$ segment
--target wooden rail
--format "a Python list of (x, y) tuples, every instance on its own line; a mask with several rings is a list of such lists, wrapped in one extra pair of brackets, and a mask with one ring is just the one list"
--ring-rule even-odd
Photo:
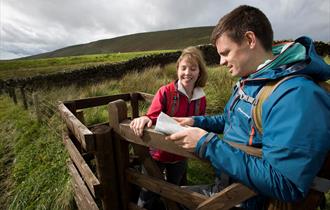
[(193, 209), (197, 208), (199, 204), (207, 200), (209, 198), (208, 197), (201, 194), (184, 189), (178, 186), (164, 181), (158, 178), (154, 178), (150, 176), (144, 175), (135, 171), (131, 169), (127, 169), (126, 173), (129, 182), (145, 188), (158, 194), (164, 197), (165, 197), (182, 204), (186, 206), (191, 209)]
[(84, 182), (79, 174), (78, 170), (77, 169), (71, 161), (68, 161), (67, 164), (68, 168), (72, 178), (74, 191), (75, 192), (74, 195), (78, 208), (82, 210), (97, 210), (99, 209), (94, 199), (90, 194)]
[(182, 156), (189, 158), (197, 159), (197, 157), (191, 153), (188, 152), (180, 147), (178, 147), (175, 143), (171, 141), (165, 140), (165, 135), (160, 133), (156, 131), (152, 128), (145, 129), (144, 131), (143, 138), (137, 137), (129, 126), (130, 120), (125, 120), (119, 124), (119, 131), (118, 129), (119, 134), (129, 142), (149, 147), (158, 148), (160, 148), (165, 151)]
[(78, 170), (82, 175), (83, 178), (89, 189), (94, 197), (100, 194), (101, 187), (99, 181), (89, 167), (75, 146), (72, 141), (67, 134), (63, 134), (63, 140), (66, 148), (69, 153), (70, 156), (72, 161), (76, 166)]
[(89, 152), (94, 151), (95, 149), (95, 143), (94, 139), (93, 134), (85, 125), (81, 123), (75, 115), (62, 103), (60, 103), (58, 107), (61, 116), (67, 126), (81, 144), (84, 149)]

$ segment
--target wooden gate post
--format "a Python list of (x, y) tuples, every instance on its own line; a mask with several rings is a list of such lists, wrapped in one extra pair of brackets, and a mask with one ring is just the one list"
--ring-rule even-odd
[(96, 153), (95, 151), (96, 165), (97, 172), (102, 188), (102, 193), (101, 197), (102, 205), (104, 210), (121, 209), (120, 206), (118, 180), (116, 169), (115, 155), (111, 132), (112, 129), (107, 125), (102, 125), (95, 127), (91, 130), (95, 136), (96, 144)]
[(23, 104), (25, 109), (28, 109), (27, 101), (26, 98), (25, 91), (23, 87), (20, 87), (21, 97), (22, 95)]
[(40, 106), (39, 103), (39, 99), (37, 93), (34, 93), (32, 94), (34, 107), (38, 122), (41, 122), (42, 118), (41, 120)]
[(9, 92), (10, 92), (10, 96), (12, 97), (14, 103), (17, 104), (17, 99), (15, 89), (14, 87), (10, 87)]
[(131, 197), (131, 188), (128, 182), (126, 174), (126, 170), (129, 165), (129, 153), (128, 142), (122, 139), (122, 137), (118, 134), (119, 130), (119, 123), (126, 119), (127, 119), (127, 106), (124, 100), (117, 100), (112, 102), (108, 104), (109, 119), (109, 123), (110, 127), (114, 129), (115, 132), (112, 132), (113, 136), (112, 140), (115, 148), (115, 160), (117, 164), (117, 174), (119, 186), (120, 190), (118, 192), (121, 196), (121, 210), (127, 210)]
[(12, 97), (11, 87), (7, 86), (6, 89), (8, 94), (11, 99)]
[(138, 104), (139, 94), (137, 93), (131, 93), (131, 100), (132, 114), (132, 118), (136, 118), (139, 117), (139, 109)]

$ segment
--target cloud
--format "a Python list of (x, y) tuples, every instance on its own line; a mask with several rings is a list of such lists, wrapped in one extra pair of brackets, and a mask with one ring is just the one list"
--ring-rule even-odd
[(316, 40), (330, 41), (330, 2), (326, 0), (317, 0), (313, 1), (295, 0), (262, 1), (258, 0), (225, 0), (221, 1), (217, 0), (194, 1), (190, 0), (168, 0), (164, 1), (156, 0), (100, 0), (96, 1), (88, 0), (58, 0), (54, 1), (34, 0), (0, 0), (1, 17), (0, 21), (0, 59), (7, 59), (36, 54), (78, 44), (130, 34), (145, 32), (190, 27), (215, 25), (221, 17), (239, 5), (248, 4), (260, 8), (269, 18), (273, 26), (276, 39), (293, 39), (302, 35), (307, 35)]

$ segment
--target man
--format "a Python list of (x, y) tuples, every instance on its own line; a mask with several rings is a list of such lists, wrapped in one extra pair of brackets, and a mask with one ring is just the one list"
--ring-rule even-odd
[[(305, 197), (309, 191), (312, 181), (322, 166), (324, 160), (330, 148), (330, 95), (312, 80), (320, 80), (324, 81), (330, 79), (330, 67), (316, 54), (312, 40), (304, 36), (291, 43), (272, 47), (273, 35), (271, 24), (267, 18), (259, 9), (249, 6), (240, 6), (221, 18), (212, 34), (211, 39), (221, 57), (220, 64), (227, 66), (231, 75), (240, 79), (227, 104), (222, 115), (185, 118), (177, 118), (178, 122), (184, 125), (195, 126), (167, 137), (186, 150), (193, 152), (201, 158), (209, 160), (219, 176), (224, 171), (234, 181), (239, 181), (257, 192), (262, 197), (269, 197), (289, 202), (299, 201)], [(251, 115), (251, 110), (255, 104), (258, 92), (267, 82), (289, 76), (298, 74), (280, 84), (262, 105), (262, 133), (257, 130)], [(262, 147), (262, 158), (256, 158), (234, 148), (218, 137), (215, 133), (223, 133), (223, 139), (229, 141), (256, 147)], [(262, 209), (265, 199), (255, 199), (263, 202), (255, 202), (253, 206), (246, 205), (247, 209)]]

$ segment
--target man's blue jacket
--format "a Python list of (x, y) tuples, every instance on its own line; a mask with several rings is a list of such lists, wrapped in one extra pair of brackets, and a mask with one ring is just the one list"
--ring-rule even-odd
[[(240, 78), (239, 87), (234, 89), (232, 95), (225, 108), (223, 114), (214, 116), (206, 116), (194, 117), (194, 126), (202, 128), (209, 132), (200, 139), (195, 150), (196, 154), (205, 159), (209, 160), (218, 174), (225, 172), (233, 179), (242, 183), (264, 196), (276, 198), (285, 201), (296, 201), (306, 196), (313, 180), (320, 169), (326, 156), (330, 149), (330, 95), (312, 80), (320, 80), (324, 81), (330, 79), (330, 68), (316, 52), (312, 40), (307, 37), (300, 37), (289, 48), (283, 49), (284, 45), (274, 46), (273, 52), (276, 57), (262, 68), (245, 78)], [(237, 95), (239, 88), (252, 98), (256, 97), (261, 87), (268, 81), (294, 74), (305, 75), (309, 77), (295, 77), (280, 84), (263, 104), (262, 109), (262, 116), (263, 134), (257, 132), (251, 116), (252, 106), (248, 101), (241, 100)], [(213, 133), (223, 133), (223, 139), (247, 145), (262, 147), (262, 158), (256, 158), (232, 147)]]

